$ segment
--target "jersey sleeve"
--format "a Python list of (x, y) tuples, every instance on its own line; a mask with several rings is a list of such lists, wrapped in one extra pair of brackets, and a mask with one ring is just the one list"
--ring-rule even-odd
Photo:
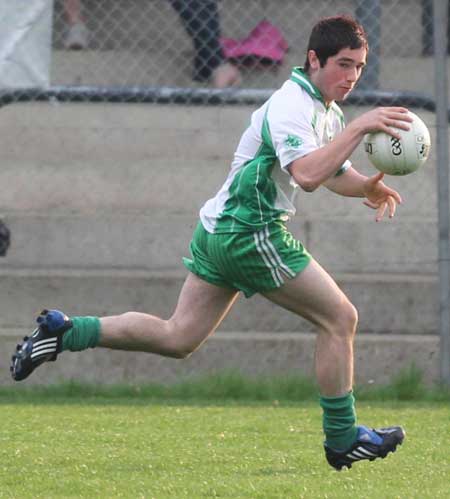
[[(293, 161), (302, 157), (322, 147), (321, 139), (315, 129), (315, 119), (314, 104), (310, 96), (303, 93), (299, 94), (287, 89), (285, 91), (273, 96), (269, 104), (267, 112), (267, 121), (276, 155), (283, 170)], [(342, 111), (335, 106), (336, 112), (334, 123), (335, 134), (343, 130), (345, 126)], [(351, 162), (347, 159), (335, 175), (341, 175), (350, 168)]]
[(313, 113), (312, 107), (306, 108), (301, 105), (305, 101), (300, 99), (288, 99), (283, 95), (273, 97), (270, 103), (267, 113), (267, 119), (273, 146), (282, 169), (285, 169), (293, 161), (306, 155), (320, 147), (312, 125)]
[(350, 160), (346, 160), (344, 163), (336, 173), (335, 176), (339, 176), (346, 172), (352, 165), (352, 164)]

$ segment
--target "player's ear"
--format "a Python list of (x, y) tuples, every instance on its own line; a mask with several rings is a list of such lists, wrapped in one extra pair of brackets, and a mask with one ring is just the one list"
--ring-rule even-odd
[(315, 51), (311, 49), (311, 50), (308, 51), (307, 55), (310, 66), (310, 67), (312, 70), (316, 70), (320, 68), (320, 61)]

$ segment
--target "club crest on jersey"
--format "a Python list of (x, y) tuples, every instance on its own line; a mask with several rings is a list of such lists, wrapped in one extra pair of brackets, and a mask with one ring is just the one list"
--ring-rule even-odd
[(287, 147), (292, 149), (296, 149), (300, 148), (303, 143), (303, 141), (300, 137), (293, 135), (288, 135), (284, 142)]

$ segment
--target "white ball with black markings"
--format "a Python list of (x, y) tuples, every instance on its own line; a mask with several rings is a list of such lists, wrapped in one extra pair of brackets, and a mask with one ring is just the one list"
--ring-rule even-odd
[(408, 123), (410, 130), (395, 129), (400, 136), (400, 140), (388, 134), (381, 132), (367, 134), (364, 139), (364, 147), (370, 161), (378, 170), (390, 175), (407, 175), (417, 170), (420, 166), (424, 164), (429, 155), (431, 142), (429, 130), (423, 121), (415, 114), (409, 111), (409, 114), (413, 119), (412, 123)]

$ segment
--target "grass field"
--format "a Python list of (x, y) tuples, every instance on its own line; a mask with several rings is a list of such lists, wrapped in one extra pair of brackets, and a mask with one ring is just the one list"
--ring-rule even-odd
[[(370, 425), (403, 424), (408, 437), (398, 452), (383, 460), (359, 463), (348, 471), (336, 472), (326, 463), (322, 448), (321, 413), (309, 387), (303, 386), (305, 402), (286, 400), (286, 391), (267, 388), (265, 401), (261, 391), (240, 396), (236, 380), (219, 383), (217, 379), (206, 387), (183, 391), (178, 398), (163, 398), (156, 388), (134, 387), (109, 388), (70, 386), (29, 390), (0, 389), (1, 432), (0, 459), (0, 497), (23, 498), (81, 497), (106, 498), (252, 498), (450, 498), (450, 466), (448, 456), (450, 428), (450, 408), (448, 393), (428, 401), (425, 394), (409, 401), (371, 399), (362, 393), (358, 409), (359, 420)], [(229, 393), (214, 400), (205, 393), (219, 385)], [(274, 393), (285, 400), (272, 399)]]

